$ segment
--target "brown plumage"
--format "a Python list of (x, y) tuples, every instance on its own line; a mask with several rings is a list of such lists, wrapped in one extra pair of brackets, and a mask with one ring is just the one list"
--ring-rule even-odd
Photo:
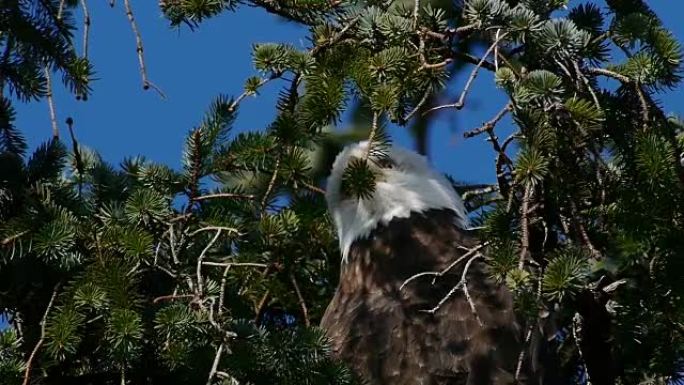
[[(352, 242), (347, 263), (343, 263), (338, 289), (323, 318), (321, 326), (326, 330), (336, 354), (355, 369), (359, 375), (371, 385), (457, 385), (514, 384), (516, 366), (521, 347), (520, 332), (513, 313), (511, 295), (504, 287), (497, 285), (487, 276), (482, 259), (474, 260), (467, 271), (467, 285), (478, 316), (473, 312), (462, 290), (458, 290), (433, 314), (425, 311), (433, 308), (460, 280), (467, 258), (442, 277), (426, 276), (413, 280), (401, 289), (402, 284), (410, 277), (421, 272), (442, 270), (477, 244), (472, 236), (454, 225), (454, 211), (433, 209), (404, 218), (396, 218), (372, 231), (368, 237)], [(525, 367), (518, 383), (533, 383), (526, 378)]]

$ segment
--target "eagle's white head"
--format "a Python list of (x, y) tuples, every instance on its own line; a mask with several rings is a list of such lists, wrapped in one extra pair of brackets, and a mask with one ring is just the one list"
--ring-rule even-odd
[(406, 149), (394, 146), (386, 150), (389, 162), (368, 163), (377, 176), (374, 192), (370, 198), (359, 199), (353, 196), (346, 196), (342, 191), (342, 178), (347, 165), (356, 158), (363, 159), (368, 151), (368, 141), (363, 141), (344, 148), (334, 161), (330, 177), (327, 182), (326, 197), (329, 209), (337, 229), (343, 260), (346, 262), (350, 247), (354, 241), (368, 237), (373, 230), (380, 225), (385, 225), (395, 218), (407, 218), (413, 213), (420, 213), (432, 209), (447, 209), (455, 211), (457, 220), (456, 225), (465, 230), (469, 225), (465, 208), (463, 202), (447, 179), (440, 173), (431, 168), (425, 157)]

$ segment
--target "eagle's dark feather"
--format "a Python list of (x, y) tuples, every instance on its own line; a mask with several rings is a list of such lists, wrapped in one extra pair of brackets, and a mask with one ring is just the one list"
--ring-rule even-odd
[(521, 333), (516, 322), (510, 292), (489, 279), (482, 259), (473, 261), (467, 273), (469, 291), (483, 326), (479, 323), (463, 293), (460, 289), (433, 314), (425, 311), (433, 308), (460, 280), (467, 258), (448, 273), (433, 282), (433, 277), (428, 276), (413, 281), (400, 290), (404, 281), (415, 274), (427, 271), (440, 271), (476, 244), (475, 239), (465, 231), (455, 226), (455, 213), (447, 209), (433, 209), (420, 213), (413, 213), (407, 218), (396, 218), (372, 231), (368, 237), (354, 241), (350, 247), (348, 261), (342, 265), (339, 287), (322, 320), (322, 325), (332, 342), (335, 353), (354, 368), (359, 375), (371, 385), (447, 385), (466, 384), (470, 385), (532, 383), (527, 366), (523, 369), (519, 383), (514, 378), (521, 346)]

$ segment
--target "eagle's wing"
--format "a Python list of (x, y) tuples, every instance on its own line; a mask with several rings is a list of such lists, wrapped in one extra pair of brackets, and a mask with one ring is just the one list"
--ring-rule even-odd
[[(339, 287), (322, 320), (322, 324), (333, 344), (335, 352), (372, 385), (445, 384), (499, 385), (516, 383), (515, 372), (521, 345), (519, 328), (515, 320), (511, 297), (507, 290), (490, 280), (480, 257), (470, 260), (472, 253), (443, 276), (422, 276), (401, 287), (408, 278), (422, 272), (442, 270), (474, 246), (474, 239), (453, 225), (453, 213), (437, 210), (393, 221), (375, 230), (368, 239), (355, 242), (352, 246), (348, 262), (342, 268)], [(462, 287), (463, 268), (470, 261), (466, 275), (469, 301)], [(530, 383), (523, 370), (519, 383)], [(434, 309), (450, 293), (449, 298)]]

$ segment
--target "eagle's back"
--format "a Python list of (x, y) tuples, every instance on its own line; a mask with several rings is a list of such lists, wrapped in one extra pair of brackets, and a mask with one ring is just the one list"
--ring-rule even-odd
[(515, 370), (521, 348), (519, 327), (516, 322), (510, 293), (489, 279), (480, 260), (473, 261), (467, 273), (468, 288), (482, 326), (473, 312), (462, 290), (458, 290), (433, 314), (425, 311), (433, 308), (460, 280), (467, 258), (442, 277), (422, 277), (401, 288), (405, 280), (416, 274), (427, 271), (440, 271), (476, 244), (475, 240), (465, 232), (454, 226), (454, 212), (447, 210), (431, 210), (421, 214), (416, 213), (407, 218), (398, 218), (374, 230), (368, 238), (353, 243), (347, 262), (342, 267), (338, 289), (323, 318), (321, 326), (325, 329), (337, 355), (352, 366), (360, 376), (372, 385), (429, 385), (446, 384), (498, 385), (515, 383)]

